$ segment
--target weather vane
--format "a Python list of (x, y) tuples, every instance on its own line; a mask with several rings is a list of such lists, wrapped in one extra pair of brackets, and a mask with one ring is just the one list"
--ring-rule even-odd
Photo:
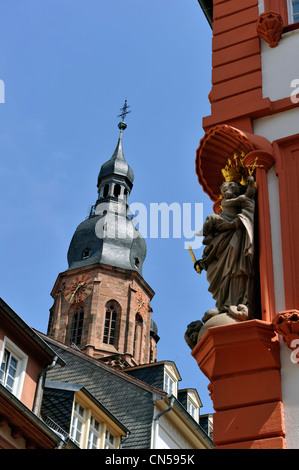
[(128, 114), (132, 111), (127, 110), (131, 107), (127, 105), (127, 100), (125, 100), (124, 106), (119, 110), (123, 112), (116, 117), (121, 117), (122, 119), (123, 122), (125, 118), (127, 114)]

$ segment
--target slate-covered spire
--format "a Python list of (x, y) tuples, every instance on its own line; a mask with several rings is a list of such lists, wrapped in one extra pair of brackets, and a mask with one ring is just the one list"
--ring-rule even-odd
[(127, 126), (124, 119), (129, 110), (126, 101), (121, 114), (122, 120), (118, 125), (120, 132), (116, 148), (111, 158), (102, 165), (98, 177), (98, 198), (90, 216), (77, 227), (69, 247), (68, 258), (69, 270), (97, 263), (101, 263), (139, 272), (142, 276), (142, 268), (146, 253), (146, 244), (142, 236), (136, 229), (128, 214), (128, 198), (133, 185), (134, 173), (126, 161), (123, 153), (122, 140), (123, 132)]
[(124, 106), (122, 109), (122, 114), (118, 116), (122, 117), (122, 121), (118, 125), (120, 132), (119, 138), (114, 152), (111, 158), (106, 162), (102, 166), (100, 172), (98, 176), (98, 191), (100, 195), (100, 188), (102, 185), (104, 180), (114, 175), (117, 177), (123, 177), (131, 191), (133, 185), (134, 175), (133, 171), (130, 167), (126, 161), (124, 156), (123, 149), (122, 141), (123, 131), (128, 127), (124, 120), (126, 114), (127, 114), (131, 111), (128, 111), (127, 101), (126, 100)]

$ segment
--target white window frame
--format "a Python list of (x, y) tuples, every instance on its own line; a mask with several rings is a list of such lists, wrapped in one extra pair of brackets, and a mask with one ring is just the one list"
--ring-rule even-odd
[(188, 397), (187, 398), (187, 409), (188, 413), (192, 416), (194, 420), (198, 422), (199, 418), (199, 409), (197, 405)]
[[(106, 428), (105, 432), (105, 436), (104, 449), (115, 449), (116, 447), (116, 436), (108, 429), (110, 428)], [(111, 437), (113, 438), (111, 442)]]
[[(87, 449), (98, 449), (100, 448), (101, 430), (102, 428), (100, 420), (91, 415), (89, 419), (88, 439), (87, 442)], [(95, 420), (99, 424), (99, 428), (98, 430), (94, 424)], [(94, 441), (96, 438), (96, 444)]]
[(113, 426), (111, 428), (107, 426), (105, 419), (101, 418), (83, 399), (82, 402), (80, 397), (74, 399), (70, 429), (69, 434), (70, 438), (82, 449), (115, 449), (119, 448), (119, 442), (120, 440), (118, 432), (115, 433)]
[(289, 19), (289, 24), (293, 24), (299, 22), (299, 14), (298, 17), (296, 18), (296, 22), (294, 19), (293, 8), (293, 0), (287, 0), (288, 15)]
[(166, 371), (164, 371), (164, 389), (169, 395), (173, 395), (176, 396), (176, 389), (177, 383), (175, 379)]
[[(76, 401), (74, 403), (72, 419), (71, 424), (71, 437), (73, 441), (77, 443), (80, 447), (82, 447), (85, 428), (86, 420), (86, 410), (80, 402)], [(79, 414), (81, 413), (77, 409), (81, 407), (83, 410), (83, 414)], [(77, 433), (80, 433), (79, 440), (77, 438)]]
[[(12, 390), (8, 389), (11, 393), (19, 399), (21, 398), (23, 387), (26, 371), (28, 360), (28, 356), (14, 343), (7, 337), (5, 335), (0, 354), (0, 365), (1, 367), (6, 349), (12, 356), (14, 356), (17, 361), (16, 374), (15, 376)], [(4, 383), (1, 382), (2, 385), (7, 388)]]

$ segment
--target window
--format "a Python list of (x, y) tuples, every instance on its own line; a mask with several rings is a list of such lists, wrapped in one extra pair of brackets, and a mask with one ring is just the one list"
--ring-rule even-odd
[(80, 446), (82, 443), (83, 432), (85, 420), (85, 411), (84, 409), (79, 403), (75, 402), (73, 417), (71, 431), (71, 438)]
[(103, 196), (104, 198), (108, 196), (109, 190), (109, 186), (107, 183), (104, 187)]
[(88, 443), (87, 448), (90, 449), (98, 449), (100, 444), (100, 439), (101, 427), (99, 421), (97, 420), (92, 416), (90, 418), (90, 424), (88, 438)]
[(143, 322), (141, 317), (138, 313), (136, 316), (135, 324), (135, 328), (133, 346), (133, 357), (138, 359), (138, 355), (137, 353), (137, 357), (136, 357), (136, 353), (140, 351), (141, 342), (142, 336), (142, 332)]
[(83, 251), (83, 255), (82, 258), (85, 259), (89, 257), (90, 255), (90, 251), (88, 248)]
[(108, 307), (106, 307), (106, 312), (104, 330), (103, 342), (107, 344), (115, 345), (116, 334), (116, 330), (117, 310), (116, 306), (113, 302), (108, 304)]
[(291, 23), (294, 23), (299, 22), (299, 0), (288, 0), (289, 19), (290, 24)]
[(165, 372), (164, 379), (164, 388), (166, 392), (170, 395), (173, 395), (175, 391), (174, 388), (175, 383), (173, 379)]
[(115, 436), (108, 430), (106, 430), (105, 437), (105, 441), (104, 448), (107, 449), (115, 448)]
[(121, 192), (121, 188), (120, 184), (115, 184), (114, 189), (114, 195), (115, 197), (119, 197)]
[(192, 417), (196, 420), (198, 419), (197, 407), (195, 406), (193, 402), (188, 399), (187, 404), (187, 410)]
[(89, 401), (81, 395), (79, 398), (75, 398), (70, 430), (70, 438), (82, 449), (106, 449), (119, 448), (120, 442), (120, 437), (118, 431), (112, 433), (107, 426), (105, 418), (101, 412), (98, 416), (97, 410), (94, 406), (90, 407)]
[(84, 311), (82, 308), (76, 310), (73, 319), (71, 335), (71, 343), (72, 343), (78, 346), (81, 344), (82, 332), (83, 327)]
[(293, 0), (292, 3), (292, 7), (293, 21), (295, 22), (299, 21), (299, 0)]
[(17, 358), (10, 352), (6, 349), (5, 349), (1, 365), (0, 372), (0, 381), (9, 391), (13, 393), (15, 383), (16, 379), (18, 362)]
[(24, 380), (28, 357), (15, 345), (8, 338), (4, 338), (3, 349), (2, 355), (0, 351), (0, 383), (19, 399), (20, 399)]

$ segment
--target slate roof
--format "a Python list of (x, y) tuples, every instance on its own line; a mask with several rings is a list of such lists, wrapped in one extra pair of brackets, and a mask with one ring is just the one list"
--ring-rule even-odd
[[(47, 372), (47, 380), (51, 381), (68, 383), (70, 387), (64, 386), (64, 393), (75, 384), (82, 386), (112, 415), (126, 428), (129, 432), (122, 442), (122, 449), (149, 449), (151, 444), (151, 431), (155, 406), (154, 401), (168, 396), (166, 392), (160, 388), (164, 386), (162, 380), (165, 363), (169, 362), (175, 367), (173, 361), (161, 361), (161, 363), (154, 363), (152, 367), (137, 368), (131, 370), (132, 375), (129, 375), (129, 371), (117, 370), (98, 360), (94, 359), (78, 350), (58, 342), (40, 333), (62, 359), (65, 363), (64, 367), (57, 366)], [(200, 425), (193, 419), (179, 399), (175, 399), (174, 405), (195, 430), (204, 438), (209, 445), (213, 448), (213, 443)], [(59, 412), (62, 413), (63, 401), (63, 394), (56, 389), (52, 406), (58, 406), (58, 412), (55, 417), (52, 411), (51, 418), (64, 429), (68, 429), (69, 422), (62, 423), (66, 416), (59, 416)]]
[(65, 433), (69, 434), (70, 428), (70, 423), (72, 412), (74, 395), (72, 391), (60, 390), (52, 390), (45, 387), (43, 392), (43, 396), (41, 410), (41, 417), (46, 421), (48, 417), (53, 420)]
[[(176, 370), (179, 380), (181, 380), (179, 372), (176, 367), (175, 362), (166, 360), (158, 362), (134, 367), (129, 369), (125, 369), (125, 372), (145, 382), (158, 388), (163, 388), (164, 384), (164, 373), (165, 367), (168, 363)], [(178, 397), (174, 402), (174, 407), (178, 409), (180, 412), (201, 435), (203, 435), (207, 442), (209, 442), (212, 448), (214, 444), (210, 440), (205, 429), (196, 421), (194, 419), (187, 410), (188, 391), (192, 391), (196, 393), (201, 406), (201, 401), (199, 397), (196, 389), (188, 389), (178, 390)]]
[(128, 429), (111, 413), (81, 384), (75, 384), (68, 382), (59, 382), (46, 380), (43, 396), (41, 411), (42, 415), (50, 418), (64, 430), (68, 435), (71, 428), (71, 421), (73, 404), (75, 397), (75, 392), (82, 391), (90, 399), (108, 416), (126, 433), (128, 433)]
[(202, 403), (200, 398), (196, 389), (192, 388), (188, 388), (188, 389), (179, 390), (178, 393), (178, 398), (179, 400), (187, 410), (188, 396), (188, 392), (192, 392), (196, 394), (199, 404), (200, 408), (202, 405)]
[(165, 360), (166, 361), (161, 361), (148, 364), (145, 364), (131, 368), (125, 369), (125, 372), (147, 383), (157, 388), (164, 389), (164, 375), (165, 365), (169, 364), (176, 370), (177, 374), (179, 380), (182, 380), (174, 362)]
[(118, 141), (117, 145), (113, 154), (111, 158), (101, 166), (100, 172), (98, 176), (98, 187), (102, 180), (108, 176), (113, 175), (118, 175), (126, 178), (131, 188), (134, 179), (134, 175), (133, 171), (126, 161), (123, 153), (122, 140), (122, 133), (121, 131)]
[(155, 365), (155, 367), (136, 368), (126, 369), (126, 373), (135, 377), (159, 389), (163, 389), (164, 383), (164, 371), (165, 367), (164, 363)]
[(151, 436), (151, 425), (154, 411), (153, 394), (161, 398), (166, 396), (166, 392), (145, 383), (121, 371), (112, 368), (88, 356), (81, 352), (64, 345), (44, 336), (45, 341), (49, 342), (53, 348), (65, 362), (65, 367), (55, 367), (47, 373), (47, 380), (75, 383), (80, 383), (128, 429), (130, 433), (123, 441), (122, 446), (123, 449), (143, 449), (150, 448)]
[[(120, 215), (116, 216), (114, 212), (108, 212), (105, 216), (101, 215), (93, 215), (79, 224), (74, 233), (68, 251), (67, 258), (69, 266), (67, 270), (71, 270), (99, 263), (118, 267), (132, 271), (136, 271), (142, 276), (142, 267), (146, 257), (147, 249), (145, 240), (136, 229), (132, 221), (128, 219), (125, 215)], [(100, 238), (97, 234), (97, 223), (101, 226), (106, 223), (108, 226), (115, 227), (115, 230), (119, 230), (121, 235), (123, 232), (127, 236), (105, 237)], [(81, 256), (85, 249), (89, 249), (89, 256), (85, 258)], [(135, 265), (135, 258), (139, 259), (139, 264)]]
[[(98, 263), (119, 267), (128, 270), (137, 272), (142, 276), (142, 268), (147, 252), (146, 242), (137, 229), (131, 218), (127, 213), (128, 209), (127, 203), (123, 201), (123, 205), (117, 197), (110, 194), (104, 197), (103, 195), (98, 199), (95, 205), (95, 213), (91, 213), (89, 217), (78, 225), (75, 231), (70, 244), (67, 255), (68, 265), (68, 270), (80, 268)], [(110, 160), (104, 163), (101, 168), (98, 179), (98, 188), (103, 179), (114, 183), (125, 182), (132, 190), (132, 185), (134, 177), (133, 171), (127, 163), (124, 157), (122, 147), (122, 133), (121, 131), (117, 146)], [(83, 253), (88, 250), (89, 255), (83, 258)]]

